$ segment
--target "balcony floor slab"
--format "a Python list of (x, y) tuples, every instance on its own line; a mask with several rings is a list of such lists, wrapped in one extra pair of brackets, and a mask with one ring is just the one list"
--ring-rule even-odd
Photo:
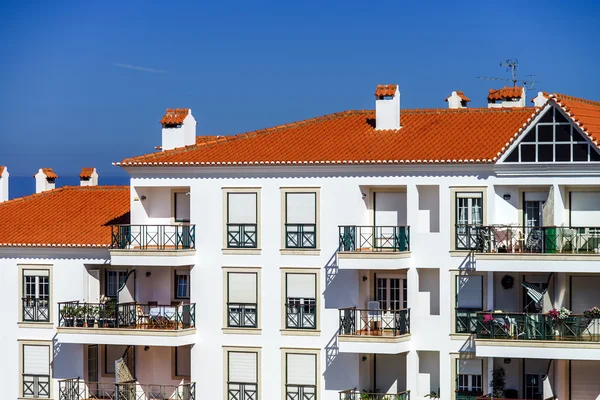
[(90, 344), (124, 345), (153, 346), (163, 346), (174, 347), (192, 344), (196, 344), (196, 329), (168, 330), (138, 329), (106, 328), (57, 328), (57, 340), (59, 343)]
[(388, 270), (405, 269), (410, 267), (411, 259), (412, 255), (411, 252), (380, 252), (337, 252), (338, 262), (338, 267), (342, 269), (375, 269)]
[(194, 265), (196, 262), (196, 249), (184, 250), (160, 250), (122, 249), (110, 249), (111, 265), (144, 266), (181, 266)]
[(338, 336), (338, 341), (339, 351), (343, 353), (363, 353), (386, 354), (398, 354), (410, 351), (412, 348), (411, 337), (410, 333), (405, 335), (397, 336), (377, 336), (355, 335), (342, 335)]
[(600, 359), (600, 342), (579, 341), (541, 340), (510, 340), (488, 339), (475, 339), (476, 357), (524, 358), (546, 359), (581, 360), (596, 360)]
[(475, 262), (476, 271), (500, 271), (523, 272), (562, 272), (585, 273), (600, 272), (600, 254), (561, 253), (475, 253)]

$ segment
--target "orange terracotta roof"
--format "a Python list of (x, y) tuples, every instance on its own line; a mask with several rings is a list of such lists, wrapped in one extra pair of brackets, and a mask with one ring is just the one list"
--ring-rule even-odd
[(111, 242), (111, 223), (129, 223), (130, 193), (128, 186), (66, 186), (60, 188), (0, 203), (0, 246), (81, 247), (109, 247)]
[[(465, 96), (463, 91), (456, 91), (457, 94), (460, 99), (465, 102), (469, 102), (471, 101), (466, 95)], [(448, 100), (452, 95), (450, 95), (445, 99), (446, 103)]]
[(6, 166), (0, 166), (0, 175), (1, 177), (4, 171), (5, 167)]
[(84, 179), (88, 179), (92, 177), (94, 170), (94, 168), (82, 168), (82, 170), (79, 176), (80, 178)]
[[(46, 175), (47, 178), (54, 179), (59, 178), (59, 176), (54, 172), (52, 168), (41, 168), (42, 172)], [(37, 171), (33, 176), (35, 179), (35, 175), (37, 175)]]
[(171, 109), (167, 108), (165, 114), (159, 123), (163, 124), (182, 124), (185, 119), (189, 113), (189, 108), (179, 108)]
[(397, 88), (397, 84), (389, 84), (387, 85), (377, 85), (376, 91), (375, 94), (376, 97), (394, 96), (396, 92)]
[(596, 145), (598, 146), (600, 142), (600, 102), (592, 101), (561, 94), (552, 94), (548, 97), (555, 101), (563, 110)]
[(501, 89), (490, 89), (489, 91), (488, 100), (499, 100), (515, 98), (522, 97), (523, 95), (523, 87), (515, 86), (517, 87), (505, 87)]
[(375, 111), (348, 111), (234, 136), (215, 137), (197, 141), (195, 145), (126, 159), (116, 165), (252, 165), (279, 164), (356, 164), (405, 163), (482, 163), (493, 162), (502, 148), (539, 112), (533, 108), (472, 108), (468, 109), (449, 109), (401, 110), (402, 129), (375, 131)]

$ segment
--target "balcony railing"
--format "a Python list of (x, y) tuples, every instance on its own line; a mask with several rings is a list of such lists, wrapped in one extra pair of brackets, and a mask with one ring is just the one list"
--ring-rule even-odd
[(257, 328), (257, 303), (228, 303), (228, 327), (243, 328)]
[(59, 400), (87, 400), (91, 399), (114, 400), (188, 400), (195, 400), (195, 383), (186, 383), (178, 385), (142, 384), (132, 382), (115, 384), (114, 382), (88, 382), (76, 378), (59, 381)]
[(339, 309), (339, 335), (356, 335), (379, 336), (396, 336), (405, 335), (410, 333), (410, 309), (391, 310), (371, 309), (358, 309), (354, 307), (350, 308)]
[(315, 299), (303, 299), (305, 303), (295, 302), (286, 303), (286, 328), (291, 329), (316, 329), (316, 318), (317, 312)]
[(317, 389), (316, 385), (302, 385), (286, 384), (286, 400), (317, 400)]
[(228, 400), (258, 400), (258, 385), (255, 383), (227, 382), (228, 390)]
[(23, 392), (23, 397), (28, 398), (50, 398), (50, 376), (48, 375), (22, 374)]
[(23, 297), (22, 300), (22, 320), (25, 322), (49, 322), (49, 298), (43, 298)]
[(410, 250), (410, 227), (406, 226), (360, 226), (347, 225), (343, 226), (339, 226), (339, 242), (338, 251), (357, 252), (385, 251), (394, 252), (404, 252)]
[(360, 391), (355, 389), (350, 389), (339, 392), (339, 400), (410, 400), (410, 391), (405, 391), (397, 393), (369, 393), (364, 391)]
[(286, 248), (316, 248), (316, 224), (289, 224), (285, 223), (286, 235), (286, 243), (285, 241)]
[(257, 248), (257, 224), (227, 224), (227, 248)]
[(89, 303), (73, 301), (71, 302), (58, 302), (59, 327), (94, 328), (147, 329), (170, 330), (190, 329), (195, 327), (195, 304), (187, 304), (176, 306), (142, 304), (138, 303)]
[(456, 391), (456, 394), (455, 399), (458, 400), (476, 400), (482, 396), (483, 395), (483, 391)]
[(589, 318), (582, 315), (571, 315), (562, 320), (553, 318), (544, 314), (500, 313), (478, 312), (476, 335), (477, 339), (503, 339), (526, 340), (551, 340), (600, 342), (600, 318)]
[(112, 225), (112, 232), (111, 249), (117, 249), (150, 250), (182, 250), (195, 249), (195, 225), (187, 224), (182, 224), (178, 225)]
[(455, 241), (457, 250), (472, 250), (482, 253), (568, 253), (595, 254), (600, 253), (600, 227), (588, 227), (574, 228), (550, 226), (546, 227), (532, 227), (501, 225), (486, 226), (457, 224), (455, 228)]
[(481, 312), (481, 309), (465, 308), (455, 308), (455, 333), (464, 334), (475, 334), (477, 327), (477, 312)]

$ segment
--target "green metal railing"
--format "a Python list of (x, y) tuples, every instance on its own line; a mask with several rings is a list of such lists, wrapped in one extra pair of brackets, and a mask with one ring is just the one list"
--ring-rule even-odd
[(195, 382), (176, 385), (148, 384), (142, 384), (135, 382), (118, 383), (108, 382), (88, 382), (75, 377), (71, 379), (59, 380), (59, 400), (88, 400), (92, 399), (113, 400), (147, 400), (151, 399), (170, 400), (195, 400)]
[(571, 315), (562, 320), (553, 318), (544, 314), (502, 313), (477, 312), (476, 338), (481, 339), (503, 339), (526, 340), (551, 340), (600, 342), (600, 318), (589, 318), (582, 315)]
[(127, 224), (125, 225), (112, 225), (111, 246), (112, 249), (154, 250), (182, 250), (195, 249), (195, 225), (190, 224), (168, 225), (135, 225)]
[(285, 223), (285, 238), (286, 236), (285, 244), (286, 248), (316, 248), (316, 224), (291, 224)]
[(410, 250), (410, 226), (366, 226), (344, 225), (339, 227), (339, 242), (338, 251), (358, 252), (381, 251), (404, 252)]
[(398, 336), (405, 335), (410, 333), (410, 309), (391, 310), (373, 309), (359, 309), (352, 307), (350, 308), (339, 309), (339, 335), (391, 336)]
[(538, 227), (503, 225), (484, 226), (480, 225), (456, 224), (455, 229), (455, 242), (457, 250), (471, 250), (482, 253), (567, 253), (590, 254), (600, 253), (600, 227), (576, 227), (578, 228), (552, 226)]
[(464, 334), (475, 334), (477, 326), (477, 312), (483, 311), (481, 309), (465, 308), (455, 308), (455, 333)]
[(410, 400), (410, 391), (404, 391), (396, 393), (371, 393), (354, 389), (347, 389), (349, 390), (339, 391), (339, 400)]

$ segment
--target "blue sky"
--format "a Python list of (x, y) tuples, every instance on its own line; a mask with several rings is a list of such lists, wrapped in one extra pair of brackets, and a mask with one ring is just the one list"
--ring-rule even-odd
[(477, 80), (478, 75), (510, 77), (497, 63), (508, 58), (518, 58), (520, 75), (536, 73), (537, 89), (600, 100), (598, 70), (600, 57), (597, 22), (600, 12), (600, 3), (589, 1), (571, 2), (557, 1), (531, 2), (506, 0), (491, 2), (320, 1), (234, 2), (82, 1), (10, 2), (2, 0), (0, 47), (2, 58), (0, 65), (0, 165), (8, 165), (12, 176), (31, 176), (39, 167), (52, 167), (60, 176), (77, 175), (82, 166), (93, 166), (99, 169), (101, 183), (110, 183), (109, 177), (124, 174), (110, 162), (149, 152), (160, 143), (160, 120), (166, 107), (190, 107), (199, 123), (198, 134), (234, 134), (349, 109), (373, 109), (376, 83), (399, 83), (403, 108), (445, 107), (444, 99), (452, 90), (461, 89), (473, 100), (470, 106), (484, 106), (488, 89), (502, 83)]

